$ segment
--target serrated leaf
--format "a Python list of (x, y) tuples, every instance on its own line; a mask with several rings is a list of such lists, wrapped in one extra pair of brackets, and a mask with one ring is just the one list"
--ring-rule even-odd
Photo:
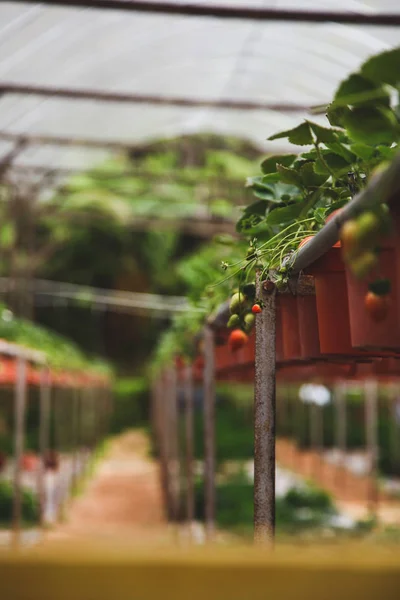
[(381, 103), (386, 106), (390, 106), (390, 95), (382, 86), (359, 74), (353, 74), (341, 83), (334, 97), (334, 104), (339, 105), (345, 105), (359, 106), (363, 105), (376, 106)]
[(290, 166), (296, 158), (297, 154), (285, 154), (283, 155), (274, 155), (267, 158), (261, 163), (261, 171), (265, 174), (269, 174), (277, 172), (277, 163), (282, 165), (286, 167)]
[(351, 145), (351, 149), (354, 154), (359, 158), (363, 160), (369, 160), (374, 155), (375, 149), (375, 148), (370, 146), (366, 144), (358, 143), (356, 143)]
[(278, 139), (282, 139), (287, 138), (291, 144), (302, 146), (307, 145), (312, 145), (313, 141), (311, 133), (310, 128), (307, 122), (305, 122), (290, 130), (278, 133), (268, 138), (270, 141)]
[(267, 224), (271, 226), (284, 224), (296, 219), (297, 219), (301, 212), (303, 207), (303, 203), (297, 203), (289, 206), (284, 207), (275, 209), (269, 212), (266, 220)]
[(317, 173), (314, 169), (314, 163), (308, 162), (301, 167), (300, 172), (301, 179), (304, 187), (318, 187), (323, 184), (327, 180), (329, 175), (324, 173), (323, 174)]
[(388, 85), (396, 86), (400, 81), (400, 48), (396, 48), (372, 57), (363, 64), (361, 68), (361, 73), (366, 77), (376, 82), (390, 84)]
[(300, 187), (302, 183), (301, 177), (298, 172), (294, 169), (290, 169), (282, 165), (278, 164), (277, 169), (280, 176), (280, 179), (283, 183), (290, 184)]
[(328, 143), (337, 141), (337, 132), (335, 130), (323, 127), (317, 124), (310, 121), (306, 121), (316, 138), (318, 143)]
[(357, 142), (371, 144), (388, 143), (396, 141), (399, 131), (399, 127), (395, 116), (391, 110), (380, 107), (355, 107), (345, 116), (344, 121), (346, 127), (351, 137)]

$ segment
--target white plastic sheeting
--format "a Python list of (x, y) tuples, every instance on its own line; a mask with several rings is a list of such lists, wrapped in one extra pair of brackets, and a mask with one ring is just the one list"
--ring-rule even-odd
[[(108, 10), (81, 9), (1, 2), (0, 7), (0, 83), (9, 82), (216, 100), (225, 99), (313, 105), (329, 101), (339, 81), (371, 55), (400, 44), (400, 28), (322, 24), (306, 24), (228, 20), (212, 18), (182, 17)], [(256, 110), (247, 111), (207, 108), (134, 105), (23, 96), (4, 95), (0, 100), (0, 132), (65, 136), (117, 141), (128, 144), (199, 131), (235, 135), (249, 139), (261, 147), (269, 147), (265, 139), (273, 133), (297, 124), (305, 115)], [(399, 0), (291, 0), (261, 1), (217, 0), (219, 4), (305, 9), (368, 12), (400, 12)], [(102, 159), (105, 154), (86, 149), (46, 147), (31, 147), (21, 154), (16, 163), (56, 166), (85, 166)], [(1, 143), (0, 153), (4, 153), (10, 145)], [(213, 4), (212, 0), (202, 0), (206, 4)]]

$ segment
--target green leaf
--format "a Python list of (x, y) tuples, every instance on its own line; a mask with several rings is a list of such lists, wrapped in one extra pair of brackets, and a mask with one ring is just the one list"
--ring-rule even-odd
[(277, 172), (277, 163), (286, 167), (292, 166), (291, 165), (296, 158), (297, 154), (285, 154), (283, 155), (275, 155), (267, 157), (261, 164), (261, 171), (265, 174), (269, 174)]
[(16, 230), (14, 224), (10, 222), (4, 223), (0, 231), (0, 244), (1, 248), (5, 249), (9, 249), (15, 244), (16, 238)]
[(327, 148), (344, 159), (350, 164), (354, 163), (356, 159), (356, 155), (342, 143), (338, 142), (332, 143), (326, 143)]
[(290, 184), (300, 187), (302, 184), (302, 180), (300, 175), (295, 169), (291, 169), (287, 168), (282, 165), (278, 164), (277, 169), (280, 175), (280, 179), (283, 183)]
[(307, 121), (308, 124), (311, 130), (317, 139), (317, 143), (328, 143), (337, 141), (337, 133), (335, 130), (323, 127), (313, 122)]
[(303, 203), (296, 203), (289, 206), (284, 207), (275, 209), (269, 212), (266, 220), (267, 224), (271, 226), (284, 224), (294, 220), (298, 218), (301, 212), (303, 207)]
[(262, 183), (265, 184), (275, 183), (280, 181), (280, 174), (277, 172), (273, 172), (275, 173), (270, 173), (263, 176), (262, 179)]
[(278, 133), (268, 138), (270, 141), (278, 139), (282, 139), (287, 138), (291, 144), (302, 146), (305, 145), (312, 145), (313, 141), (309, 125), (306, 121), (298, 126), (290, 130)]
[(372, 57), (363, 64), (361, 68), (361, 73), (366, 77), (376, 82), (390, 84), (388, 85), (396, 86), (400, 81), (400, 48), (395, 48)]
[(375, 150), (375, 148), (370, 146), (366, 144), (358, 143), (356, 143), (351, 145), (351, 150), (357, 157), (362, 159), (363, 160), (368, 160), (373, 157)]
[(288, 197), (292, 200), (297, 200), (300, 196), (300, 191), (298, 187), (293, 185), (288, 184), (281, 182), (270, 185), (271, 191), (271, 197), (269, 198), (270, 202), (281, 203), (283, 198), (287, 198)]
[(348, 171), (351, 164), (343, 158), (337, 154), (331, 152), (323, 153), (323, 162), (319, 157), (315, 164), (315, 172), (322, 175), (326, 173), (331, 174), (332, 172), (337, 175), (341, 174)]
[(266, 189), (265, 190), (259, 189), (255, 189), (253, 193), (254, 193), (254, 196), (262, 200), (270, 200), (272, 195), (270, 190)]
[(328, 178), (328, 174), (321, 174), (317, 173), (314, 169), (314, 163), (308, 162), (301, 167), (300, 172), (301, 177), (303, 185), (307, 188), (310, 187), (318, 187), (324, 183)]
[(268, 208), (268, 202), (265, 200), (261, 200), (256, 202), (255, 202), (246, 207), (243, 212), (246, 215), (260, 215), (265, 216), (267, 208)]
[(361, 75), (357, 74), (352, 74), (344, 81), (340, 85), (334, 97), (334, 104), (343, 106), (344, 104), (349, 105), (377, 106), (377, 104), (382, 104), (386, 106), (390, 106), (390, 94), (381, 86)]
[(355, 107), (345, 116), (344, 121), (346, 127), (354, 141), (369, 144), (390, 143), (396, 141), (399, 133), (399, 127), (395, 115), (390, 109), (386, 109), (382, 107)]
[(337, 106), (333, 103), (328, 106), (327, 111), (327, 118), (331, 126), (338, 127), (343, 127), (344, 117), (351, 111), (347, 106), (345, 107)]

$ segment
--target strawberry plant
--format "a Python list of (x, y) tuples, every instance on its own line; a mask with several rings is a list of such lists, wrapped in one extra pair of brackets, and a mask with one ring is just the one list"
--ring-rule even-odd
[[(250, 242), (241, 263), (235, 267), (241, 269), (241, 281), (247, 282), (253, 280), (257, 269), (263, 277), (270, 277), (278, 286), (287, 284), (296, 252), (324, 225), (331, 215), (339, 210), (364, 188), (370, 179), (396, 155), (400, 132), (400, 109), (398, 101), (398, 91), (400, 87), (400, 47), (371, 58), (364, 63), (358, 72), (352, 74), (340, 84), (331, 103), (314, 111), (319, 114), (325, 112), (326, 122), (322, 124), (308, 118), (291, 130), (280, 132), (270, 137), (270, 141), (285, 139), (299, 148), (299, 152), (268, 156), (261, 164), (261, 174), (247, 179), (246, 185), (253, 190), (256, 200), (244, 209), (237, 225), (237, 231)], [(377, 197), (368, 210), (343, 226), (341, 236), (345, 259), (358, 278), (365, 278), (375, 269), (379, 275), (379, 244), (390, 229), (388, 210)]]

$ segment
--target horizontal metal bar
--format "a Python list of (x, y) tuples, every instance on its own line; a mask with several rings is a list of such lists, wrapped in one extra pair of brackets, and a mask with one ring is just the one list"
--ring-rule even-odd
[(124, 92), (111, 92), (104, 90), (95, 90), (66, 87), (65, 88), (50, 86), (33, 85), (21, 83), (0, 82), (0, 94), (27, 95), (34, 95), (44, 97), (59, 98), (77, 100), (86, 100), (106, 102), (138, 104), (166, 106), (210, 108), (246, 111), (257, 110), (265, 110), (288, 113), (299, 112), (309, 112), (312, 107), (304, 105), (288, 103), (275, 103), (247, 101), (238, 101), (226, 99), (216, 100), (209, 100), (197, 98), (172, 97), (153, 95), (147, 95)]
[(46, 357), (44, 353), (20, 346), (16, 344), (11, 343), (4, 340), (0, 340), (0, 355), (4, 355), (13, 357), (17, 358), (21, 358), (35, 363), (42, 364), (46, 364)]
[[(329, 22), (360, 25), (378, 25), (393, 26), (400, 25), (400, 13), (372, 14), (368, 13), (325, 11), (321, 10), (315, 11), (270, 8), (264, 7), (255, 7), (219, 5), (195, 3), (186, 3), (151, 1), (121, 0), (42, 0), (41, 4), (52, 6), (57, 6), (119, 10), (131, 12), (164, 14), (180, 16), (201, 17), (211, 17), (223, 19), (233, 19), (263, 21), (270, 21), (322, 23)], [(13, 0), (17, 3), (30, 3), (37, 4), (37, 0)]]
[[(34, 279), (28, 286), (28, 291), (35, 294), (57, 298), (73, 299), (77, 300), (86, 298), (94, 304), (101, 304), (107, 306), (114, 306), (130, 308), (136, 308), (151, 311), (160, 311), (166, 314), (172, 312), (180, 312), (188, 310), (189, 304), (186, 297), (182, 296), (166, 296), (143, 293), (110, 290), (75, 284), (38, 279)], [(10, 290), (12, 286), (12, 278), (2, 277), (0, 280), (0, 291), (5, 292)], [(197, 310), (191, 307), (190, 310)]]
[(358, 194), (330, 221), (306, 244), (301, 248), (296, 257), (293, 266), (293, 272), (296, 273), (304, 269), (314, 262), (324, 254), (338, 241), (340, 229), (345, 221), (355, 216), (364, 210), (377, 203), (387, 203), (400, 192), (400, 152), (395, 158), (387, 169), (381, 174), (374, 177), (365, 189)]

